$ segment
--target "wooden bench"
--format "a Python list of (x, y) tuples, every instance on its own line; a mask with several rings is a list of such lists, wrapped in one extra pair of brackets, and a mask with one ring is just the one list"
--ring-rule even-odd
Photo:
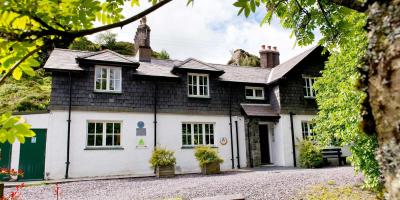
[(342, 164), (342, 162), (344, 166), (346, 163), (346, 157), (341, 155), (343, 154), (342, 153), (341, 148), (325, 148), (327, 149), (322, 149), (322, 153), (325, 164), (326, 163), (328, 162), (328, 158), (337, 158), (339, 166), (343, 165)]

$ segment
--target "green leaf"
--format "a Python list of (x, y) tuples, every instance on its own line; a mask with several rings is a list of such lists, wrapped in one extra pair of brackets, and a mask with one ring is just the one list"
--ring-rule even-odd
[(22, 76), (22, 70), (18, 67), (16, 68), (15, 69), (12, 73), (13, 77), (17, 80), (21, 80), (20, 79)]

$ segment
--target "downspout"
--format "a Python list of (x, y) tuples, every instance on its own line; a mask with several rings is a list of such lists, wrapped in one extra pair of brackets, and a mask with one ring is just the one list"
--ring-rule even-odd
[(230, 133), (231, 149), (231, 157), (232, 165), (232, 169), (234, 169), (234, 155), (233, 138), (232, 121), (232, 87), (230, 83), (229, 85), (230, 90), (229, 99), (229, 118), (230, 122), (229, 123), (230, 129)]
[(293, 124), (293, 115), (296, 115), (292, 112), (288, 113), (290, 114), (291, 132), (292, 144), (293, 157), (294, 167), (296, 167), (296, 158), (295, 143), (294, 129)]
[(238, 125), (238, 121), (235, 121), (236, 135), (237, 152), (237, 167), (238, 169), (242, 168), (240, 166), (240, 157), (239, 144), (239, 140)]
[(247, 124), (247, 129), (248, 145), (248, 150), (249, 154), (250, 166), (252, 169), (253, 165), (252, 153), (251, 149), (250, 134), (249, 129), (250, 131), (250, 120)]
[(158, 85), (156, 80), (154, 83), (155, 84), (154, 95), (154, 123), (153, 121), (154, 125), (154, 151), (157, 145), (157, 112), (158, 96)]
[(71, 72), (69, 72), (69, 99), (68, 114), (68, 118), (67, 122), (68, 126), (67, 131), (67, 157), (66, 166), (65, 179), (68, 179), (69, 177), (69, 173), (70, 155), (70, 144), (71, 120), (71, 116), (72, 98), (72, 79)]

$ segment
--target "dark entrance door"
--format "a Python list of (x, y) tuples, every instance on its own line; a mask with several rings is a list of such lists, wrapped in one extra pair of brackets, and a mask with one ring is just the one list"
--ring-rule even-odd
[(46, 129), (31, 129), (36, 133), (35, 137), (30, 138), (26, 138), (25, 144), (21, 144), (20, 150), (19, 169), (23, 170), (24, 174), (22, 179), (27, 180), (40, 180), (44, 179), (45, 156), (46, 138)]
[(270, 155), (269, 148), (268, 125), (259, 125), (260, 142), (261, 158), (261, 163), (264, 164), (270, 164)]
[[(0, 168), (10, 169), (11, 165), (11, 151), (12, 147), (10, 143), (7, 141), (4, 143), (0, 143)], [(8, 180), (10, 176), (8, 175), (0, 175), (0, 181), (4, 180)]]

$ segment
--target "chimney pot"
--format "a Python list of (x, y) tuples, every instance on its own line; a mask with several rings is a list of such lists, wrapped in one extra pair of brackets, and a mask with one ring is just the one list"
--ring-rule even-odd
[(276, 46), (275, 45), (272, 49), (270, 45), (267, 46), (267, 49), (265, 49), (265, 45), (262, 45), (262, 49), (259, 51), (260, 55), (260, 67), (263, 68), (272, 68), (280, 64), (279, 61), (279, 53)]
[(277, 51), (277, 47), (275, 45), (273, 48), (274, 51)]
[(265, 45), (261, 45), (261, 49), (264, 50), (265, 50)]
[(267, 46), (268, 50), (271, 50), (271, 46)]

